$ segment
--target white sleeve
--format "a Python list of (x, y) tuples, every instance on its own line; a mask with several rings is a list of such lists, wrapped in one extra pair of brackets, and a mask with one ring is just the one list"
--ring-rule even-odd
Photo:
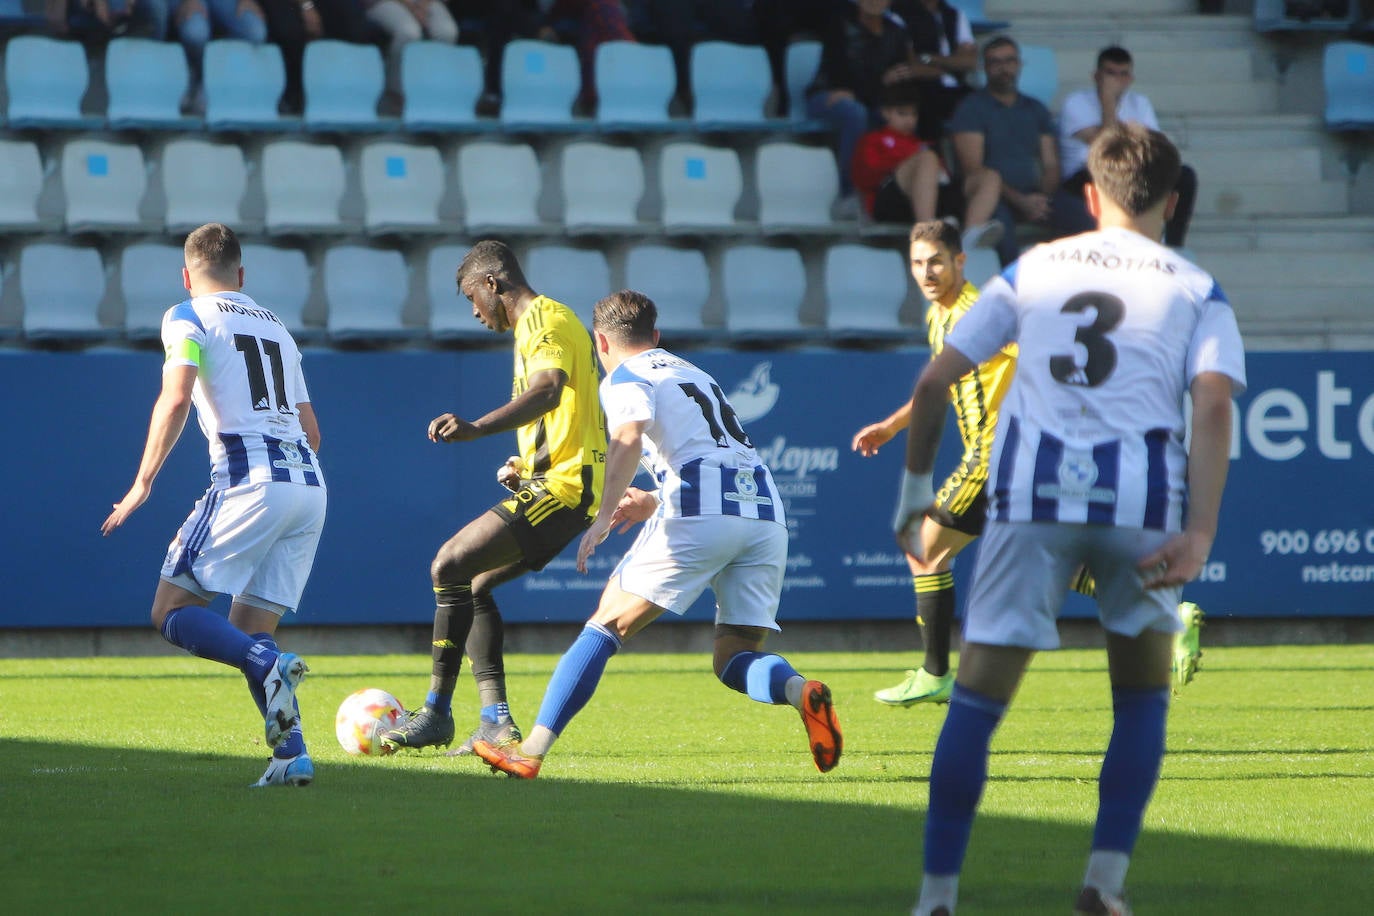
[(1018, 321), (1015, 306), (1016, 293), (1003, 275), (999, 275), (988, 282), (983, 288), (978, 299), (958, 322), (945, 339), (945, 346), (952, 346), (975, 363), (981, 364), (992, 357), (1015, 339)]
[[(956, 41), (958, 46), (975, 43), (974, 37), (970, 21), (967, 15), (961, 9), (958, 13), (956, 27)], [(950, 50), (952, 52), (958, 48)]]
[(299, 354), (295, 364), (294, 379), (294, 389), (296, 393), (295, 399), (291, 401), (292, 406), (302, 403), (309, 403), (311, 399), (308, 390), (303, 372), (303, 359)]
[(608, 431), (613, 431), (627, 423), (641, 421), (652, 421), (654, 416), (653, 386), (648, 382), (633, 376), (625, 380), (616, 380), (613, 373), (601, 383), (601, 398), (606, 418)]
[(1095, 93), (1089, 90), (1078, 90), (1065, 97), (1061, 110), (1059, 121), (1061, 138), (1072, 137), (1083, 129), (1099, 126), (1102, 120), (1100, 102)]
[(165, 356), (164, 369), (176, 366), (201, 366), (201, 352), (206, 344), (207, 337), (203, 324), (191, 304), (189, 299), (165, 311), (161, 327), (161, 335)]
[(1233, 394), (1242, 394), (1247, 387), (1243, 344), (1234, 313), (1223, 291), (1215, 282), (1203, 305), (1188, 351), (1188, 380), (1190, 384), (1197, 375), (1204, 372), (1219, 372), (1231, 378)]

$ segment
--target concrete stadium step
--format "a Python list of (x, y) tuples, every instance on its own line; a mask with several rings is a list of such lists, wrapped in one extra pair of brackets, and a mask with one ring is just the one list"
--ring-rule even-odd
[(1089, 18), (1079, 10), (1068, 16), (995, 15), (989, 10), (988, 17), (1011, 21), (1009, 32), (1019, 42), (1049, 46), (1058, 51), (1078, 52), (1088, 49), (1095, 51), (1112, 44), (1122, 45), (1137, 56), (1148, 56), (1155, 52), (1193, 51), (1199, 55), (1200, 66), (1206, 56), (1225, 50), (1245, 49), (1254, 52), (1264, 48), (1263, 39), (1255, 33), (1251, 19), (1243, 16), (1164, 15), (1160, 16), (1125, 14), (1117, 16), (1101, 16), (1095, 8)]
[(1217, 149), (1186, 149), (1183, 159), (1197, 171), (1200, 183), (1297, 184), (1322, 181), (1324, 177), (1322, 151), (1314, 146), (1290, 149), (1273, 149), (1259, 148), (1241, 153), (1235, 150)]
[[(1211, 82), (1243, 82), (1253, 80), (1266, 71), (1257, 70), (1254, 48), (1244, 47), (1215, 49), (1202, 58), (1195, 49), (1181, 49), (1152, 50), (1140, 53), (1128, 47), (1132, 53), (1135, 89), (1154, 99), (1155, 84), (1181, 83), (1195, 76), (1205, 76), (1209, 87)], [(1055, 49), (1061, 83), (1088, 86), (1095, 68), (1097, 55), (1103, 46)], [(1198, 84), (1194, 82), (1192, 90), (1196, 93)]]
[[(1088, 14), (1082, 0), (988, 0), (985, 4), (986, 15), (991, 19), (1010, 20), (1019, 25), (1019, 18), (1034, 16), (1067, 16), (1082, 17)], [(1195, 0), (1098, 0), (1091, 5), (1091, 16), (1095, 18), (1114, 15), (1149, 16), (1196, 14), (1197, 8)]]
[[(1197, 263), (1212, 273), (1240, 308), (1235, 290), (1282, 290), (1289, 309), (1299, 302), (1304, 313), (1313, 309), (1374, 320), (1374, 304), (1370, 301), (1369, 290), (1374, 287), (1374, 258), (1368, 257), (1368, 248), (1303, 252), (1300, 267), (1290, 258), (1277, 256), (1274, 250), (1234, 251), (1194, 251)], [(1346, 298), (1339, 290), (1361, 290), (1361, 294)]]
[(1339, 148), (1339, 140), (1326, 130), (1319, 115), (1307, 114), (1228, 115), (1224, 114), (1194, 115), (1159, 112), (1161, 127), (1187, 152), (1205, 149), (1230, 150), (1248, 156), (1252, 151), (1312, 147), (1334, 150)]
[(1305, 183), (1252, 183), (1233, 181), (1224, 176), (1205, 176), (1200, 171), (1198, 195), (1195, 212), (1204, 216), (1332, 216), (1350, 213), (1349, 185), (1343, 179)]
[(1367, 259), (1369, 251), (1374, 251), (1374, 216), (1314, 217), (1289, 217), (1278, 219), (1267, 217), (1235, 218), (1198, 216), (1190, 224), (1187, 248), (1202, 257), (1228, 252), (1291, 252), (1352, 251)]

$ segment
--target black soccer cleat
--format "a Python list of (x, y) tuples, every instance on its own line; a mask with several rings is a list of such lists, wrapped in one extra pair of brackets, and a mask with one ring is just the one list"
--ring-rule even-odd
[(455, 735), (455, 726), (451, 712), (442, 714), (436, 712), (427, 707), (410, 714), (408, 719), (399, 727), (385, 732), (382, 736), (382, 742), (393, 750), (406, 749), (418, 749), (431, 746), (446, 747), (450, 745)]

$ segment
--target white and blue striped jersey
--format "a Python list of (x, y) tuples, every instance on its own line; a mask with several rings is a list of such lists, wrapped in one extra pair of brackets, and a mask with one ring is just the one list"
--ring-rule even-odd
[(665, 517), (731, 515), (786, 524), (784, 508), (769, 469), (762, 462), (718, 383), (705, 371), (659, 347), (629, 357), (601, 382), (601, 399), (611, 431), (629, 422), (648, 421), (642, 438), (644, 450), (643, 462), (659, 483), (659, 514)]
[(164, 367), (195, 366), (199, 370), (192, 394), (199, 424), (209, 443), (212, 489), (224, 489), (248, 482), (290, 482), (312, 486), (324, 486), (317, 458), (307, 444), (295, 405), (310, 401), (301, 366), (301, 355), (291, 334), (273, 312), (260, 306), (244, 293), (227, 291), (191, 298), (165, 312), (161, 331), (166, 357)]
[(1035, 247), (984, 287), (980, 299), (945, 341), (978, 364), (1015, 339), (1021, 348), (1015, 376), (1002, 406), (991, 463), (990, 518), (1005, 521), (1057, 521), (1176, 531), (1182, 528), (1186, 506), (1185, 396), (1193, 378), (1204, 371), (1228, 375), (1237, 394), (1246, 387), (1243, 346), (1232, 308), (1213, 277), (1177, 253), (1133, 231), (1115, 228), (1078, 235)]

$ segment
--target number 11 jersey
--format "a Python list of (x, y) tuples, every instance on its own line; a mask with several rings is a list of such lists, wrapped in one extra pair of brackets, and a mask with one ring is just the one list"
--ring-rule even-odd
[(307, 444), (295, 406), (310, 400), (301, 366), (301, 355), (291, 334), (277, 316), (241, 292), (226, 291), (192, 298), (169, 309), (164, 315), (161, 334), (166, 356), (164, 367), (195, 366), (198, 372), (192, 395), (200, 426), (208, 441), (212, 472), (211, 489), (224, 489), (245, 483), (290, 482), (312, 486), (324, 486), (316, 456)]

